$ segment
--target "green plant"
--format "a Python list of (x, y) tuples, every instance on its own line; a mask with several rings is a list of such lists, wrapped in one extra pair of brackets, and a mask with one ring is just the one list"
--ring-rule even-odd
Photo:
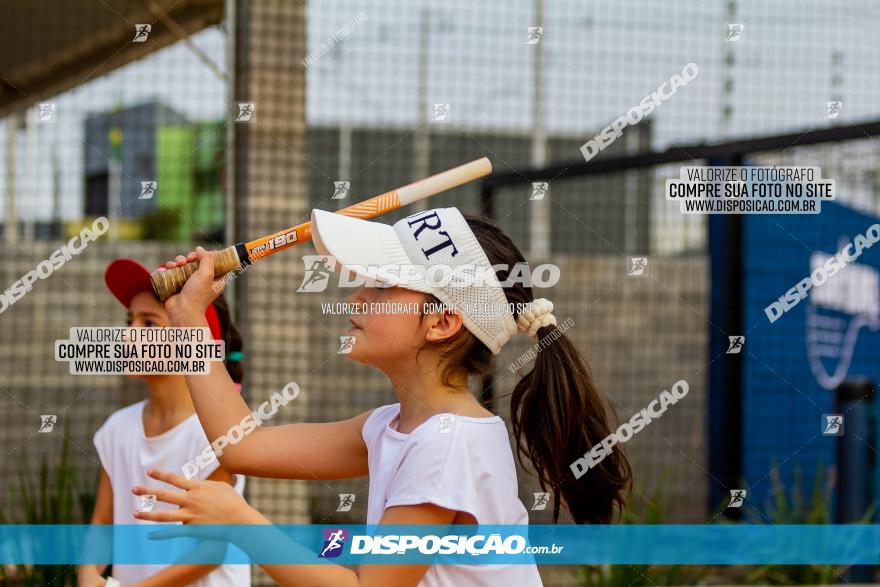
[[(647, 585), (662, 586), (707, 584), (718, 580), (728, 584), (793, 585), (821, 585), (834, 584), (847, 567), (832, 565), (768, 565), (737, 567), (666, 565), (600, 565), (583, 568), (581, 583), (584, 587), (599, 587)], [(756, 516), (748, 523), (786, 524), (833, 524), (830, 507), (835, 481), (833, 471), (826, 476), (826, 469), (820, 460), (809, 497), (804, 494), (802, 470), (796, 467), (792, 487), (788, 490), (781, 481), (778, 468), (775, 463), (770, 475), (772, 492), (763, 517)], [(659, 485), (653, 497), (641, 499), (641, 508), (631, 508), (623, 513), (621, 524), (659, 524), (664, 522), (663, 516), (664, 500)], [(712, 516), (712, 520), (723, 520), (722, 515), (729, 503), (726, 499)], [(858, 523), (871, 523), (876, 507), (874, 503)], [(731, 521), (723, 521), (720, 523), (738, 523)]]
[[(582, 568), (580, 584), (586, 587), (629, 587), (637, 585), (667, 586), (678, 585), (694, 585), (701, 584), (708, 574), (708, 568), (690, 565), (611, 565), (586, 566)], [(665, 500), (661, 482), (656, 487), (651, 497), (644, 497), (639, 501), (640, 505), (635, 507), (631, 506), (622, 513), (621, 524), (664, 524), (664, 514)]]
[[(817, 468), (810, 497), (806, 499), (802, 489), (803, 477), (802, 471), (798, 466), (794, 472), (794, 482), (789, 492), (781, 482), (778, 467), (775, 463), (771, 471), (772, 492), (767, 510), (767, 524), (828, 524), (833, 523), (830, 507), (835, 481), (832, 468), (827, 476), (820, 458)], [(847, 567), (834, 565), (760, 565), (745, 575), (745, 579), (749, 584), (777, 585), (814, 584), (819, 585), (834, 584)], [(873, 504), (858, 523), (868, 523), (873, 517), (875, 507)]]
[[(13, 516), (0, 508), (0, 524), (88, 524), (94, 498), (80, 493), (77, 488), (75, 471), (70, 459), (70, 440), (65, 426), (64, 439), (60, 456), (54, 470), (50, 469), (49, 460), (45, 454), (39, 465), (35, 484), (29, 467), (20, 455), (18, 466), (19, 485), (16, 497), (11, 504)], [(72, 565), (17, 565), (0, 565), (0, 580), (5, 585), (40, 586), (50, 585), (57, 587), (76, 586), (76, 568)]]

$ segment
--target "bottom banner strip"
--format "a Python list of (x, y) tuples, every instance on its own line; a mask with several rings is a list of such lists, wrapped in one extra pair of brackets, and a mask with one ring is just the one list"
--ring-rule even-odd
[(880, 525), (616, 525), (604, 526), (574, 525), (481, 525), (477, 526), (375, 525), (265, 525), (207, 526), (138, 524), (128, 525), (0, 525), (0, 564), (305, 564), (328, 563), (351, 564), (536, 564), (543, 565), (608, 564), (650, 565), (659, 564), (742, 565), (789, 564), (880, 565)]

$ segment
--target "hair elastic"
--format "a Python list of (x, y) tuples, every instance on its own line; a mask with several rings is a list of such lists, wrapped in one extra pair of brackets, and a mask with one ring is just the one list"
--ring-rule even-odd
[(538, 298), (530, 302), (528, 306), (517, 318), (517, 324), (519, 332), (526, 332), (530, 338), (537, 339), (537, 329), (550, 325), (556, 325), (556, 319), (552, 312), (554, 306), (552, 302), (545, 298)]
[(233, 351), (227, 354), (227, 361), (232, 362), (238, 362), (242, 360), (244, 356), (242, 351)]

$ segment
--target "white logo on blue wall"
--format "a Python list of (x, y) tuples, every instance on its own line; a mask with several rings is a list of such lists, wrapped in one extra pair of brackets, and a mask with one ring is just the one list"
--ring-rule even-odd
[[(880, 327), (880, 272), (867, 264), (851, 263), (842, 268), (835, 277), (810, 290), (806, 313), (806, 349), (811, 370), (820, 386), (830, 391), (835, 388), (847, 377), (862, 326), (876, 332)], [(817, 251), (810, 256), (811, 272), (824, 265), (831, 255)]]

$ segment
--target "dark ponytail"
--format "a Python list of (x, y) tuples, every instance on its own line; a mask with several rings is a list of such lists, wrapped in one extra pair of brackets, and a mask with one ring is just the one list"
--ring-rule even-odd
[(543, 490), (551, 489), (554, 497), (554, 523), (558, 519), (560, 493), (564, 499), (575, 523), (609, 523), (613, 521), (616, 506), (622, 509), (625, 502), (624, 491), (631, 487), (631, 472), (627, 458), (618, 445), (597, 465), (577, 480), (569, 466), (611, 433), (605, 404), (593, 381), (586, 362), (576, 347), (561, 332), (553, 334), (557, 327), (551, 324), (538, 330), (539, 339), (545, 336), (560, 337), (537, 353), (534, 368), (517, 383), (511, 395), (511, 421), (521, 463), (523, 455), (532, 462)]
[[(534, 368), (515, 385), (511, 395), (511, 425), (520, 464), (527, 469), (524, 458), (530, 462), (542, 490), (552, 493), (554, 502), (553, 521), (558, 522), (561, 500), (565, 503), (575, 523), (610, 523), (625, 503), (626, 494), (631, 488), (631, 468), (619, 444), (609, 455), (579, 478), (575, 477), (570, 465), (611, 433), (608, 415), (616, 416), (595, 385), (586, 362), (578, 350), (554, 324), (538, 329), (539, 340), (549, 336), (552, 341), (537, 352)], [(467, 330), (461, 329), (457, 335), (440, 346), (440, 356), (446, 360), (442, 380), (447, 383), (454, 372), (461, 372), (481, 376), (490, 372), (492, 355), (490, 350)], [(518, 264), (525, 263), (524, 256), (501, 227), (490, 219), (477, 215), (463, 214), (492, 265), (500, 264), (508, 268), (497, 270), (498, 280), (503, 283)], [(533, 289), (518, 282), (504, 288), (507, 301), (515, 307), (534, 301)]]
[(238, 383), (242, 382), (244, 376), (243, 361), (243, 339), (237, 327), (232, 323), (230, 310), (224, 297), (221, 293), (213, 302), (219, 321), (225, 344), (225, 350), (227, 357), (223, 360), (227, 370), (233, 382)]

